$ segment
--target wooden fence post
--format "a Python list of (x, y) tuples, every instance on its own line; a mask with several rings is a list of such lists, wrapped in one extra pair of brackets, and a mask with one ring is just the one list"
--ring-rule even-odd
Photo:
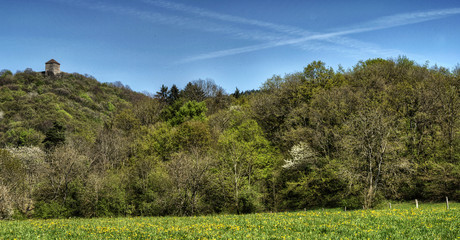
[(446, 210), (449, 210), (449, 205), (448, 198), (446, 195)]
[(415, 199), (416, 207), (418, 210), (418, 201), (419, 200)]

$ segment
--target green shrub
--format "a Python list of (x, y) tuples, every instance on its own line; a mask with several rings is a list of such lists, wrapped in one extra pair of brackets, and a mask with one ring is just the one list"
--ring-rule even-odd
[(50, 219), (51, 218), (66, 218), (71, 216), (71, 211), (70, 211), (62, 204), (55, 201), (47, 202), (41, 201), (36, 203), (35, 212), (34, 216), (38, 218)]

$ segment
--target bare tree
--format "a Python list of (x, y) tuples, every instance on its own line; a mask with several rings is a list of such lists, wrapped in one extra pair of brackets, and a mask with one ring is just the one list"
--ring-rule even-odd
[(383, 113), (377, 109), (368, 109), (360, 113), (348, 123), (348, 135), (343, 138), (344, 149), (347, 149), (347, 162), (344, 166), (344, 170), (342, 173), (348, 180), (352, 184), (362, 185), (363, 203), (366, 208), (372, 208), (376, 195), (380, 187), (385, 168), (392, 164), (389, 151), (392, 151), (390, 140), (391, 129), (390, 122), (385, 117)]
[(55, 148), (54, 151), (49, 154), (46, 159), (47, 165), (45, 172), (44, 181), (45, 186), (41, 194), (44, 194), (45, 199), (52, 200), (58, 200), (65, 202), (71, 191), (70, 184), (75, 181), (83, 179), (88, 172), (89, 164), (89, 158), (81, 154), (71, 144), (67, 144)]
[(108, 130), (110, 129), (104, 129), (100, 131), (95, 143), (91, 152), (92, 167), (98, 168), (103, 170), (112, 169), (124, 165), (126, 160), (128, 157), (128, 152), (129, 142), (125, 136), (123, 136), (122, 132), (116, 129)]
[(10, 219), (14, 212), (13, 202), (12, 197), (10, 191), (8, 187), (1, 184), (0, 185), (0, 219)]
[(177, 213), (184, 215), (193, 215), (199, 212), (201, 194), (207, 184), (209, 172), (208, 171), (213, 164), (213, 160), (208, 154), (203, 152), (196, 148), (195, 148), (186, 153), (182, 152), (175, 154), (168, 167), (169, 173), (175, 187), (176, 199), (175, 206)]
[(13, 159), (20, 168), (16, 168), (15, 172), (11, 172), (12, 169), (7, 170), (7, 174), (16, 178), (11, 183), (13, 187), (10, 192), (12, 194), (15, 208), (21, 212), (22, 214), (29, 215), (34, 208), (34, 203), (33, 199), (34, 191), (37, 190), (39, 181), (42, 177), (42, 173), (45, 165), (44, 158), (45, 160), (45, 152), (37, 147), (21, 147), (17, 148), (7, 148)]

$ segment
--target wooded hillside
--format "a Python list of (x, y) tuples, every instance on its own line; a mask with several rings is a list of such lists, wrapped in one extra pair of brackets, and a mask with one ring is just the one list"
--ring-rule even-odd
[(28, 70), (14, 74), (7, 70), (0, 72), (0, 218), (40, 217), (44, 218), (79, 216), (87, 217), (133, 215), (190, 215), (220, 213), (243, 213), (323, 207), (372, 208), (386, 199), (394, 201), (420, 199), (428, 201), (442, 201), (446, 196), (455, 201), (460, 200), (460, 67), (451, 71), (442, 67), (421, 66), (404, 57), (396, 59), (372, 59), (357, 63), (351, 70), (332, 69), (319, 60), (309, 63), (303, 71), (270, 78), (258, 90), (228, 94), (211, 80), (191, 81), (184, 89), (162, 86), (155, 95), (135, 93), (121, 83), (112, 84), (100, 83), (91, 77), (65, 73), (58, 77), (50, 77)]

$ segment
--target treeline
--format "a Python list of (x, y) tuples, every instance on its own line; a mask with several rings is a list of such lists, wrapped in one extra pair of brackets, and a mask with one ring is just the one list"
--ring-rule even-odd
[(0, 151), (0, 218), (97, 217), (110, 216), (191, 215), (222, 213), (247, 213), (263, 211), (279, 211), (323, 207), (372, 208), (384, 200), (396, 201), (417, 199), (440, 201), (447, 196), (454, 201), (460, 198), (460, 68), (451, 71), (442, 67), (421, 66), (404, 57), (396, 59), (373, 59), (360, 62), (350, 70), (335, 70), (318, 61), (311, 62), (303, 71), (268, 79), (258, 91), (227, 93), (211, 80), (199, 80), (188, 83), (183, 89), (163, 86), (154, 94), (141, 95), (120, 84), (100, 84), (91, 77), (74, 74), (65, 74), (59, 78), (46, 77), (29, 70), (14, 74), (4, 69), (0, 75), (0, 139), (3, 147)]

